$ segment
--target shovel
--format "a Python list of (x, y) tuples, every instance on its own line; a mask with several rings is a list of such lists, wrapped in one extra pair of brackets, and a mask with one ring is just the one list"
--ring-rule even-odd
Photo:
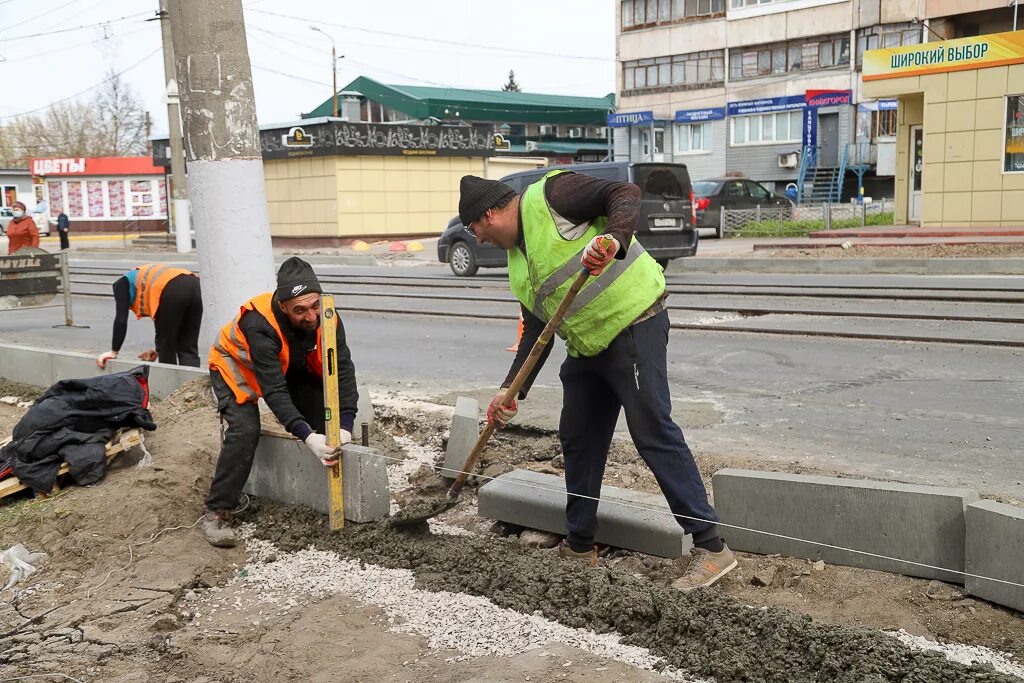
[[(490, 437), (495, 430), (495, 424), (489, 422), (478, 438), (462, 470), (444, 498), (418, 504), (414, 503), (399, 512), (388, 521), (389, 525), (396, 528), (416, 526), (450, 509), (456, 505), (469, 474), (474, 468)], [(545, 348), (550, 342), (570, 306), (590, 275), (589, 270), (584, 268), (575, 279), (535, 343), (529, 355), (502, 398), (501, 405), (508, 405), (516, 396), (537, 363)]]

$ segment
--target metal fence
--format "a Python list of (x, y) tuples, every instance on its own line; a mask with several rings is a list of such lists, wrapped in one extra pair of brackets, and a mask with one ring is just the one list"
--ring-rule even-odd
[(891, 224), (894, 204), (892, 199), (879, 199), (870, 203), (816, 204), (806, 204), (788, 207), (760, 207), (749, 209), (728, 209), (723, 207), (720, 212), (720, 232), (723, 237), (768, 237), (803, 236), (810, 232), (873, 225)]

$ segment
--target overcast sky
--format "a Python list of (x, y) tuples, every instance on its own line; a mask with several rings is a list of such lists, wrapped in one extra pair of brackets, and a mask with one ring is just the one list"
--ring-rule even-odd
[[(614, 90), (615, 0), (522, 0), (512, 3), (489, 0), (243, 0), (260, 124), (290, 122), (331, 96), (330, 39), (309, 29), (315, 24), (335, 39), (340, 60), (338, 78), (339, 88), (362, 74), (386, 83), (500, 89), (511, 68), (524, 91), (601, 97)], [(120, 71), (153, 115), (155, 135), (166, 132), (166, 110), (159, 24), (144, 21), (157, 10), (157, 0), (0, 0), (0, 123), (17, 114), (38, 109), (96, 86), (110, 69)]]

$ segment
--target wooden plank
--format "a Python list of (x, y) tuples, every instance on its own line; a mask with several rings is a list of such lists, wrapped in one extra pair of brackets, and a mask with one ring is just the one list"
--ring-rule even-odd
[[(334, 446), (340, 446), (340, 403), (338, 381), (337, 352), (337, 313), (335, 309), (333, 294), (321, 295), (321, 356), (325, 409), (325, 428), (328, 444)], [(329, 513), (330, 529), (335, 530), (343, 528), (345, 520), (344, 511), (342, 458), (339, 454), (335, 465), (328, 467), (329, 505)]]
[[(108, 465), (119, 455), (141, 444), (142, 440), (141, 430), (137, 428), (119, 431), (106, 445), (105, 454)], [(11, 476), (0, 481), (0, 499), (29, 488), (16, 477)], [(64, 462), (58, 470), (57, 479), (69, 473), (69, 466)], [(9, 442), (12, 438), (8, 437), (0, 446)], [(57, 485), (50, 495), (60, 490)]]

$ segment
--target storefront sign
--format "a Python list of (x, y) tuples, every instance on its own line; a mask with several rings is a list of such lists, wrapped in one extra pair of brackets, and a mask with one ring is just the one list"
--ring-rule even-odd
[(609, 127), (624, 127), (648, 124), (654, 123), (653, 111), (642, 111), (640, 112), (621, 112), (612, 114), (608, 114), (607, 123)]
[(919, 45), (870, 50), (864, 53), (862, 79), (867, 81), (998, 66), (1010, 64), (1024, 63), (1024, 31), (1019, 31), (963, 38)]
[(803, 116), (802, 137), (801, 135), (802, 145), (805, 149), (809, 146), (817, 146), (817, 123), (818, 115), (817, 108), (811, 107), (807, 107), (804, 111)]
[(63, 158), (61, 159), (32, 159), (32, 176), (84, 174), (86, 171), (86, 158)]
[(732, 102), (727, 103), (727, 111), (729, 116), (739, 116), (802, 109), (806, 106), (805, 95), (792, 96)]
[(710, 121), (720, 120), (725, 118), (725, 107), (675, 111), (675, 123), (696, 123)]
[(495, 138), (489, 126), (454, 126), (354, 123), (332, 120), (298, 127), (266, 129), (259, 131), (263, 159), (277, 159), (310, 156), (355, 155), (440, 156), (490, 156), (494, 151)]
[(805, 102), (808, 107), (826, 107), (842, 105), (850, 105), (853, 93), (849, 90), (808, 90), (805, 94)]
[(879, 100), (877, 104), (878, 104), (878, 111), (893, 111), (897, 110), (898, 104), (898, 100)]

